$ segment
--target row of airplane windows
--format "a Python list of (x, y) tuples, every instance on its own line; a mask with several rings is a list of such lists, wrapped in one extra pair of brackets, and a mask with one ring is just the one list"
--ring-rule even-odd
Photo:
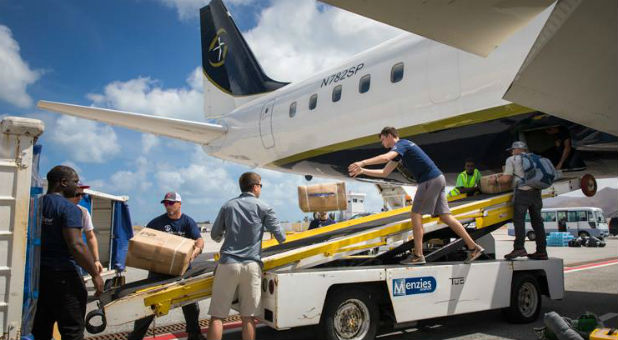
[[(391, 83), (397, 83), (403, 79), (404, 69), (404, 62), (399, 62), (391, 67), (391, 73), (390, 77)], [(359, 86), (358, 91), (362, 94), (368, 92), (370, 88), (371, 74), (366, 74), (359, 79)], [(342, 89), (342, 85), (338, 85), (333, 88), (332, 95), (332, 101), (337, 102), (341, 99)], [(315, 93), (310, 96), (308, 106), (309, 110), (313, 110), (317, 107), (318, 95), (319, 94)], [(297, 102), (295, 101), (290, 104), (289, 111), (289, 117), (292, 118), (296, 115), (297, 106)]]

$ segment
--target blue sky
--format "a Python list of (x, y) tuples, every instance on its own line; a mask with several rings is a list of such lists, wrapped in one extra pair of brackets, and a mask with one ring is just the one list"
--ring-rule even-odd
[[(104, 1), (59, 0), (41, 1), (21, 0), (17, 1), (0, 1), (0, 116), (23, 116), (41, 119), (46, 123), (46, 131), (39, 141), (43, 146), (41, 169), (43, 176), (52, 166), (63, 163), (75, 167), (82, 178), (96, 190), (119, 195), (128, 195), (134, 224), (143, 224), (164, 211), (159, 202), (165, 191), (177, 190), (184, 196), (183, 211), (197, 220), (212, 220), (222, 203), (238, 194), (236, 178), (248, 168), (207, 156), (195, 145), (42, 111), (35, 107), (37, 101), (42, 99), (203, 121), (202, 77), (200, 70), (201, 55), (198, 10), (209, 1), (191, 0), (118, 0)], [(341, 63), (345, 58), (401, 33), (395, 29), (310, 0), (283, 1), (224, 0), (265, 71), (273, 78), (284, 81), (300, 80), (319, 70)], [(272, 205), (283, 220), (296, 221), (304, 216), (298, 206), (295, 186), (306, 183), (303, 177), (260, 170), (264, 178), (263, 198)], [(380, 200), (373, 186), (351, 182), (348, 189), (369, 193), (367, 210), (380, 210)]]

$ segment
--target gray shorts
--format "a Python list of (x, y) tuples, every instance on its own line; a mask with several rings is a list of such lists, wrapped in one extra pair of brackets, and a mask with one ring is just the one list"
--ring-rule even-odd
[(412, 212), (419, 213), (423, 215), (430, 214), (433, 216), (438, 216), (444, 214), (450, 214), (450, 212), (446, 197), (445, 185), (446, 185), (444, 176), (440, 174), (440, 176), (418, 184), (417, 189), (412, 206)]

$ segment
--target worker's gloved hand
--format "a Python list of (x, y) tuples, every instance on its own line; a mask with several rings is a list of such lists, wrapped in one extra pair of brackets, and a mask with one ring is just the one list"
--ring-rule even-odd
[(95, 292), (95, 296), (100, 296), (103, 292), (104, 287), (104, 283), (102, 278), (101, 275), (97, 274), (97, 275), (92, 277), (92, 281), (96, 291)]

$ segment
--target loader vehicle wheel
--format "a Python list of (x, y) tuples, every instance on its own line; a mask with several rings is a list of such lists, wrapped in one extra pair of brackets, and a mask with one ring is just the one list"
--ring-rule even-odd
[(328, 295), (320, 323), (320, 328), (322, 332), (323, 338), (330, 340), (355, 340), (374, 339), (376, 334), (379, 315), (377, 304), (372, 299), (370, 292), (356, 288), (349, 289), (341, 288)]
[(542, 303), (540, 290), (538, 281), (534, 275), (527, 273), (515, 273), (513, 277), (511, 288), (510, 307), (504, 309), (504, 313), (508, 321), (514, 323), (528, 323), (537, 320), (540, 312)]

